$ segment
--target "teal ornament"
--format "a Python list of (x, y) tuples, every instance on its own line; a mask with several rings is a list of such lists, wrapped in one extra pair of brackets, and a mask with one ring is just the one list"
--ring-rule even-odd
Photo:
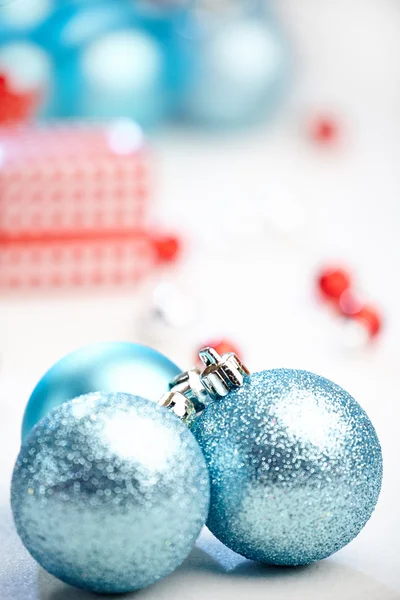
[(126, 0), (71, 0), (59, 3), (59, 7), (42, 24), (36, 35), (38, 42), (49, 51), (57, 67), (54, 85), (54, 98), (47, 114), (53, 117), (65, 117), (105, 119), (125, 118), (134, 120), (143, 127), (152, 129), (174, 112), (177, 99), (186, 85), (191, 66), (187, 58), (187, 43), (183, 33), (191, 19), (188, 7), (177, 5), (163, 10), (159, 3), (126, 2)]
[(213, 534), (234, 551), (252, 560), (278, 565), (303, 565), (329, 556), (350, 542), (367, 523), (378, 500), (382, 478), (382, 456), (378, 437), (366, 413), (346, 391), (323, 377), (301, 370), (277, 369), (246, 376), (242, 385), (222, 398), (208, 405), (195, 424), (192, 430), (204, 454), (211, 478), (210, 510), (207, 524)]
[(33, 2), (30, 0), (18, 0), (18, 2), (0, 2), (0, 43), (19, 40), (36, 39), (39, 43), (38, 35), (41, 27), (51, 16), (56, 9), (59, 0), (36, 0)]
[(185, 117), (201, 125), (214, 128), (232, 128), (246, 126), (274, 113), (282, 101), (289, 77), (289, 62), (287, 45), (279, 28), (272, 19), (264, 14), (264, 9), (253, 7), (247, 11), (244, 4), (242, 9), (225, 14), (213, 9), (199, 11), (196, 23), (198, 28), (193, 27), (192, 38), (192, 77), (180, 102), (181, 111)]
[(138, 28), (109, 32), (96, 40), (83, 51), (81, 58), (81, 68), (83, 83), (80, 114), (85, 117), (110, 118), (117, 116), (125, 116), (136, 120), (144, 127), (152, 126), (163, 118), (166, 110), (165, 103), (167, 92), (165, 84), (166, 59), (162, 45), (149, 33)]
[(181, 371), (176, 365), (156, 350), (139, 344), (124, 342), (107, 342), (92, 344), (79, 349), (67, 355), (50, 368), (36, 386), (28, 402), (23, 419), (22, 430), (22, 438), (25, 439), (35, 424), (55, 407), (78, 396), (92, 392), (99, 391), (106, 393), (121, 392), (137, 395), (156, 401), (168, 388), (169, 382)]
[(121, 593), (143, 588), (165, 577), (178, 567), (189, 554), (207, 517), (209, 502), (209, 479), (204, 459), (196, 440), (183, 422), (168, 410), (137, 396), (94, 393), (73, 400), (55, 408), (35, 427), (22, 446), (12, 477), (11, 502), (16, 529), (27, 549), (42, 567), (62, 581), (80, 588), (103, 593)]

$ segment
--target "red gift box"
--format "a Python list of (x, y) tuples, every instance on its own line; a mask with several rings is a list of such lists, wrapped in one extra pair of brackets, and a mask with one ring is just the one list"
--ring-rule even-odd
[(148, 228), (147, 217), (149, 198), (149, 162), (141, 131), (133, 122), (121, 122), (108, 127), (84, 124), (24, 127), (0, 131), (0, 284), (1, 288), (72, 286), (132, 283), (143, 277), (160, 262), (160, 239)]

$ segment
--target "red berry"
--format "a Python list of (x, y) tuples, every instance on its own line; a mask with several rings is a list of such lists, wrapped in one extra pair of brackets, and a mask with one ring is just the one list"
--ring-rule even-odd
[(346, 289), (340, 297), (338, 307), (341, 314), (346, 317), (352, 317), (357, 314), (362, 309), (363, 305), (359, 298), (349, 289)]
[(334, 301), (335, 303), (339, 302), (342, 295), (345, 291), (349, 289), (352, 283), (349, 273), (340, 268), (326, 268), (319, 273), (317, 279), (318, 288), (325, 300)]
[(377, 309), (370, 305), (365, 305), (352, 317), (363, 325), (368, 331), (370, 337), (373, 338), (377, 336), (380, 332), (382, 328), (382, 319), (380, 314)]
[(155, 248), (157, 256), (159, 262), (166, 263), (174, 261), (178, 256), (181, 250), (181, 244), (179, 239), (175, 236), (165, 236), (159, 238), (155, 240)]
[(40, 93), (37, 91), (20, 93), (15, 91), (10, 88), (9, 82), (5, 74), (0, 74), (0, 125), (7, 125), (25, 121), (32, 116), (40, 99)]
[(336, 122), (332, 119), (328, 117), (317, 117), (311, 122), (310, 129), (310, 135), (313, 141), (317, 142), (321, 144), (329, 144), (337, 140), (338, 134), (338, 127)]

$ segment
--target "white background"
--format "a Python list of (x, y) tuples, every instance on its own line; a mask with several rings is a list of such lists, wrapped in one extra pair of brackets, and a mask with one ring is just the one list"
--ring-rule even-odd
[[(288, 101), (274, 123), (254, 131), (219, 137), (180, 131), (162, 133), (154, 140), (156, 205), (153, 212), (159, 221), (185, 233), (190, 251), (186, 262), (177, 272), (165, 274), (196, 306), (196, 323), (186, 330), (162, 329), (156, 345), (182, 366), (190, 366), (195, 346), (213, 335), (225, 334), (238, 342), (251, 370), (283, 366), (304, 368), (331, 378), (350, 392), (366, 408), (381, 438), (385, 463), (384, 484), (378, 507), (364, 531), (350, 545), (326, 561), (304, 569), (269, 569), (250, 563), (224, 549), (205, 532), (185, 565), (170, 577), (134, 597), (163, 599), (238, 598), (258, 599), (375, 600), (400, 599), (399, 437), (398, 426), (400, 416), (398, 343), (400, 330), (399, 263), (400, 53), (400, 4), (395, 0), (275, 0), (275, 9), (288, 33), (294, 51), (293, 82)], [(10, 473), (18, 450), (21, 416), (33, 386), (45, 370), (62, 355), (80, 345), (99, 340), (150, 341), (150, 333), (137, 320), (149, 300), (148, 287), (131, 292), (59, 296), (0, 298), (0, 600), (73, 600), (93, 597), (61, 584), (37, 569), (17, 540), (11, 524), (8, 500)], [(338, 258), (354, 269), (361, 288), (383, 308), (386, 328), (379, 344), (372, 348), (349, 350), (344, 330), (336, 326), (313, 297), (313, 278), (319, 263)], [(322, 150), (309, 143), (303, 133), (307, 118), (319, 111), (335, 114), (343, 128), (343, 140), (337, 149)], [(283, 228), (303, 224), (290, 232)]]

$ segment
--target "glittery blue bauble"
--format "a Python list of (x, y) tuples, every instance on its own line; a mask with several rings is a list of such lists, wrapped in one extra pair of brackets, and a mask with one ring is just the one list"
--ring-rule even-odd
[(22, 429), (22, 436), (24, 440), (34, 425), (53, 408), (78, 396), (97, 391), (108, 392), (122, 392), (142, 396), (155, 401), (168, 389), (168, 383), (181, 371), (177, 366), (156, 350), (137, 344), (125, 342), (108, 342), (88, 345), (69, 354), (56, 363), (41, 379), (32, 393), (24, 414)]
[(94, 393), (68, 402), (50, 412), (32, 431), (22, 447), (13, 474), (11, 500), (16, 528), (25, 546), (36, 560), (49, 572), (67, 583), (97, 592), (118, 593), (142, 588), (171, 573), (188, 555), (207, 516), (209, 501), (209, 481), (205, 462), (197, 442), (187, 427), (172, 413), (142, 398), (124, 394), (105, 394)]
[(192, 430), (204, 453), (209, 470), (211, 482), (210, 512), (207, 524), (213, 533), (228, 547), (249, 559), (277, 565), (295, 565), (304, 564), (327, 557), (351, 541), (368, 521), (378, 500), (382, 476), (381, 448), (375, 431), (365, 412), (349, 394), (331, 381), (305, 371), (279, 369), (257, 373), (246, 378), (244, 385), (208, 407), (200, 417)]

